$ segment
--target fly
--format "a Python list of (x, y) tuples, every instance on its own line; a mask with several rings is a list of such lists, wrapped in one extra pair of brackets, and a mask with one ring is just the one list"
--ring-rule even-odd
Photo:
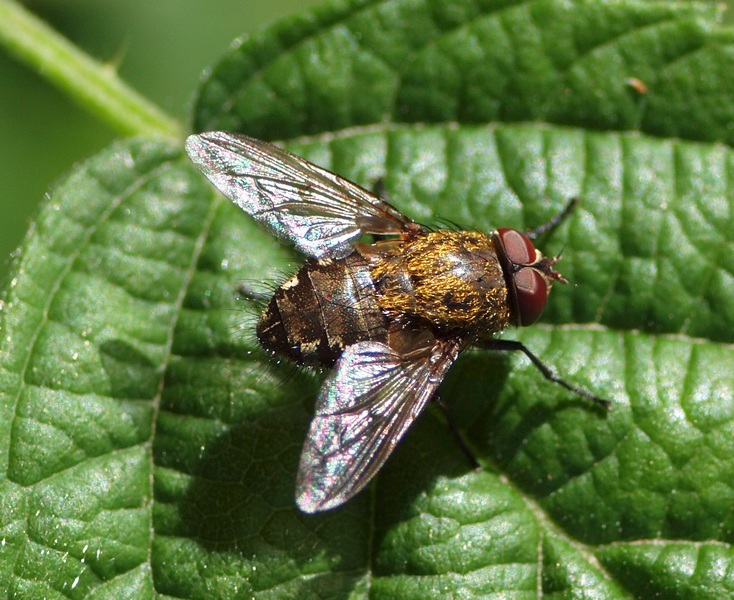
[(257, 324), (257, 337), (264, 350), (302, 365), (332, 369), (321, 388), (301, 456), (297, 479), (296, 501), (302, 512), (313, 513), (338, 507), (363, 489), (381, 468), (403, 435), (429, 402), (459, 354), (469, 346), (522, 351), (546, 378), (606, 408), (609, 402), (554, 375), (527, 347), (516, 341), (496, 339), (495, 335), (509, 325), (528, 326), (538, 320), (554, 282), (567, 282), (554, 268), (557, 259), (544, 256), (530, 240), (559, 223), (571, 210), (573, 202), (549, 224), (529, 233), (503, 227), (488, 235), (473, 231), (430, 230), (400, 213), (393, 205), (355, 184), (269, 143), (234, 133), (210, 132), (188, 137), (185, 148), (193, 162), (220, 191), (282, 241), (291, 244), (308, 259), (298, 272), (275, 291)]

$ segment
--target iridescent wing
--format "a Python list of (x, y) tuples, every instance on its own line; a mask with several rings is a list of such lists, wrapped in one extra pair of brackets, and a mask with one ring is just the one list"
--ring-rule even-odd
[(305, 255), (316, 258), (342, 258), (350, 254), (360, 236), (365, 233), (383, 234), (388, 233), (399, 234), (415, 223), (403, 215), (389, 204), (355, 184), (269, 143), (242, 135), (223, 132), (208, 132), (188, 137), (185, 148), (193, 162), (221, 192), (268, 229), (277, 237), (292, 244)]
[(377, 342), (360, 342), (347, 348), (324, 384), (317, 400), (316, 409), (300, 459), (296, 497), (299, 508), (304, 512), (313, 513), (333, 508), (343, 503), (360, 491), (372, 478), (386, 461), (398, 442), (434, 394), (460, 350), (460, 342), (438, 342), (421, 358), (406, 359), (384, 344)]

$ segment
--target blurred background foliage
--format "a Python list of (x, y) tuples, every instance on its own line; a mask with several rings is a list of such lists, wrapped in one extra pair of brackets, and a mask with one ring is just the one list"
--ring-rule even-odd
[[(122, 79), (172, 116), (186, 122), (193, 91), (205, 68), (217, 60), (236, 37), (252, 33), (277, 19), (309, 9), (322, 0), (125, 0), (40, 0), (23, 4), (98, 61), (116, 65)], [(0, 283), (4, 283), (11, 265), (11, 253), (19, 246), (45, 195), (54, 183), (77, 162), (94, 154), (118, 138), (119, 134), (70, 101), (42, 78), (0, 50), (0, 207)]]

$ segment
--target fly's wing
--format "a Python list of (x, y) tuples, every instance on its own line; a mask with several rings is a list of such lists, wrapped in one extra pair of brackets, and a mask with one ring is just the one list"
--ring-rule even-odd
[(458, 355), (460, 348), (458, 343), (437, 342), (427, 355), (417, 359), (406, 360), (385, 344), (377, 342), (361, 342), (346, 348), (329, 378), (325, 381), (317, 401), (316, 410), (300, 459), (296, 494), (298, 507), (308, 514), (333, 508), (343, 503), (360, 491), (380, 469), (410, 425), (422, 411)]
[(210, 132), (190, 136), (186, 142), (186, 150), (193, 162), (221, 192), (282, 240), (292, 243), (303, 254), (316, 258), (343, 258), (351, 253), (358, 238), (364, 233), (400, 233), (414, 223), (386, 202), (353, 183), (269, 143), (242, 135), (223, 132)]

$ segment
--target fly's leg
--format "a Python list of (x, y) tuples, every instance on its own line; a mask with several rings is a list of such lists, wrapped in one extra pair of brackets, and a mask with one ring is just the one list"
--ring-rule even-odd
[(257, 305), (267, 305), (274, 292), (272, 290), (264, 291), (255, 289), (252, 281), (243, 281), (237, 286), (236, 291), (238, 297), (248, 300)]
[(525, 235), (531, 239), (535, 239), (560, 225), (570, 214), (574, 210), (578, 203), (578, 198), (572, 198), (566, 206), (558, 213), (547, 222), (534, 229), (526, 230)]
[(441, 399), (437, 393), (433, 398), (432, 401), (444, 414), (449, 428), (453, 435), (460, 449), (474, 469), (478, 469), (481, 467), (470, 449), (465, 439), (454, 422), (448, 407)]
[(546, 379), (557, 384), (605, 409), (610, 407), (610, 401), (597, 396), (586, 390), (570, 383), (559, 377), (522, 343), (514, 340), (492, 340), (481, 345), (481, 347), (492, 350), (509, 351), (520, 351), (525, 354)]
[(372, 189), (373, 194), (382, 200), (389, 203), (388, 197), (387, 197), (385, 180), (384, 175), (375, 180), (373, 184)]

